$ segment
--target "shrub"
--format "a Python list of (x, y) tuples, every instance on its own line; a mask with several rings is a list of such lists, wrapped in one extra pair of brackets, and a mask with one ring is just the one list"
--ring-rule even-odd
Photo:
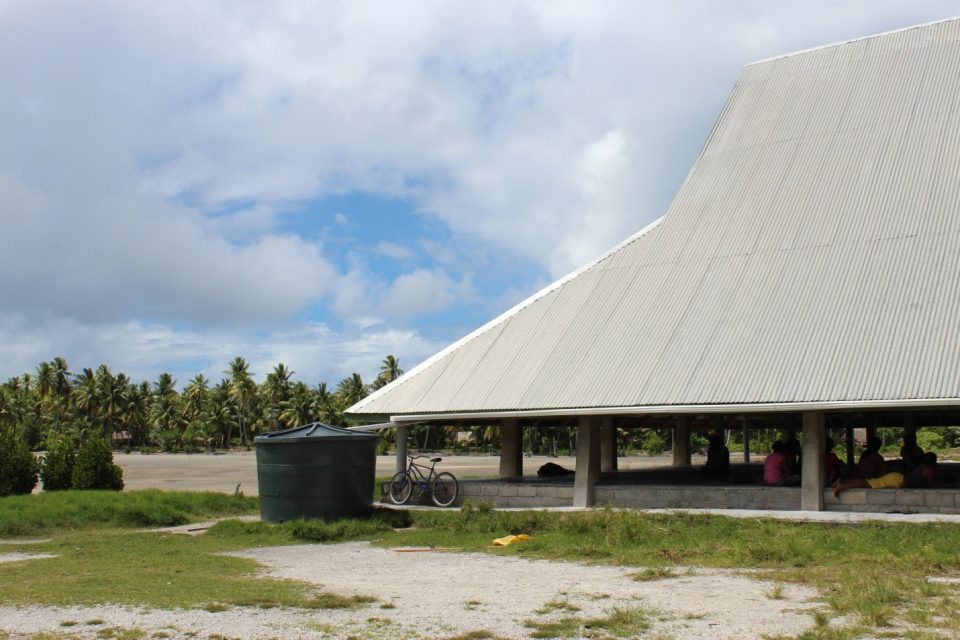
[(941, 451), (947, 448), (947, 443), (944, 438), (940, 433), (932, 431), (923, 430), (916, 433), (917, 444), (926, 451)]
[(38, 465), (36, 460), (23, 440), (9, 433), (0, 433), (0, 496), (27, 494), (31, 493), (37, 483)]
[(47, 453), (43, 460), (40, 470), (40, 476), (45, 491), (66, 490), (72, 488), (72, 475), (76, 460), (76, 447), (75, 442), (68, 438), (55, 439), (49, 444)]
[(659, 432), (651, 431), (644, 440), (643, 444), (643, 448), (649, 455), (653, 456), (661, 454), (669, 448), (667, 441)]
[(78, 489), (109, 489), (118, 491), (123, 489), (122, 469), (113, 463), (113, 453), (107, 441), (99, 436), (91, 436), (81, 448), (78, 454), (74, 465), (71, 479), (73, 488)]

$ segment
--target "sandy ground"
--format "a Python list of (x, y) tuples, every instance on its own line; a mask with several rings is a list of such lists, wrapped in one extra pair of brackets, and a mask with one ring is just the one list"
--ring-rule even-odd
[[(255, 452), (233, 452), (226, 454), (115, 454), (115, 462), (123, 468), (126, 490), (148, 489), (214, 491), (233, 493), (238, 483), (244, 495), (257, 495), (257, 477)], [(482, 477), (495, 477), (499, 469), (499, 456), (484, 455), (472, 456), (445, 456), (441, 454), (443, 458), (437, 469), (452, 472), (459, 478)], [(664, 456), (656, 457), (639, 456), (619, 458), (618, 463), (619, 469), (632, 469), (669, 465), (672, 459)], [(530, 456), (523, 459), (525, 475), (534, 475), (541, 465), (549, 461), (571, 469), (575, 468), (575, 459), (571, 457), (550, 458), (543, 456)], [(395, 472), (396, 456), (378, 456), (376, 466), (377, 477), (389, 477)]]
[[(819, 607), (814, 590), (783, 584), (780, 599), (769, 598), (774, 583), (733, 572), (712, 570), (678, 571), (676, 576), (656, 581), (635, 581), (628, 576), (638, 568), (595, 566), (468, 553), (400, 552), (359, 543), (258, 548), (234, 554), (263, 563), (266, 575), (308, 581), (329, 592), (375, 596), (377, 601), (357, 611), (314, 611), (231, 609), (224, 612), (151, 610), (116, 606), (84, 607), (0, 607), (0, 628), (14, 635), (61, 631), (93, 638), (106, 627), (137, 628), (150, 634), (163, 631), (173, 637), (220, 635), (239, 638), (445, 638), (481, 629), (506, 638), (529, 638), (533, 630), (524, 625), (526, 621), (548, 621), (571, 615), (581, 618), (604, 617), (615, 607), (647, 610), (653, 625), (642, 637), (669, 637), (675, 640), (756, 638), (764, 634), (798, 635), (813, 624), (810, 612)], [(562, 602), (581, 610), (542, 612), (549, 601)]]

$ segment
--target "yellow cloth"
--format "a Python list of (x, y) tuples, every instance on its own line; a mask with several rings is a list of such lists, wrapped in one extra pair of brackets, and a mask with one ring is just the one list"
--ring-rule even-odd
[(892, 472), (876, 478), (866, 480), (872, 489), (901, 488), (904, 483), (904, 478), (903, 474), (896, 472)]
[(526, 534), (520, 534), (516, 535), (510, 535), (493, 540), (493, 545), (498, 546), (507, 546), (519, 542), (530, 540), (532, 537)]

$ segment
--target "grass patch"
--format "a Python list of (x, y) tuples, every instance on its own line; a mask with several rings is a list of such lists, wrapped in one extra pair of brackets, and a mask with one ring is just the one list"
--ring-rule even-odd
[(88, 528), (136, 528), (174, 526), (211, 518), (256, 513), (258, 509), (258, 499), (211, 492), (169, 492), (147, 490), (130, 492), (100, 491), (61, 491), (0, 498), (0, 536), (24, 536)]
[(547, 602), (540, 608), (534, 611), (538, 614), (545, 615), (559, 611), (568, 612), (577, 612), (581, 610), (581, 608), (563, 599), (554, 599)]
[(669, 578), (676, 577), (676, 572), (672, 569), (668, 567), (649, 567), (642, 571), (630, 574), (631, 578), (636, 581), (655, 581)]
[(570, 616), (545, 621), (535, 620), (527, 620), (523, 625), (532, 630), (531, 637), (538, 638), (602, 637), (608, 635), (619, 638), (634, 637), (650, 629), (650, 612), (638, 607), (626, 608), (614, 607), (603, 617), (586, 619)]
[[(0, 603), (17, 605), (94, 605), (108, 603), (151, 606), (161, 608), (218, 608), (231, 606), (276, 607), (297, 607), (310, 609), (355, 608), (374, 602), (370, 596), (341, 596), (319, 592), (304, 582), (257, 577), (259, 566), (254, 560), (221, 555), (225, 552), (260, 546), (301, 543), (303, 532), (295, 523), (273, 526), (257, 522), (224, 521), (210, 528), (206, 534), (194, 537), (167, 533), (134, 532), (121, 529), (93, 529), (62, 534), (52, 542), (34, 546), (59, 557), (0, 565)], [(352, 527), (339, 527), (331, 523), (335, 531), (350, 532)]]

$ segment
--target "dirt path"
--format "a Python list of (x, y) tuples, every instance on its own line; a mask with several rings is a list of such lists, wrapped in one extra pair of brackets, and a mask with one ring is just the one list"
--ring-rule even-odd
[(639, 637), (669, 637), (675, 640), (756, 638), (762, 635), (797, 635), (813, 624), (809, 612), (817, 607), (815, 591), (791, 585), (780, 585), (728, 571), (698, 570), (651, 582), (635, 581), (629, 575), (638, 569), (545, 561), (469, 553), (404, 553), (359, 543), (258, 548), (234, 554), (263, 563), (265, 575), (305, 580), (330, 593), (372, 595), (378, 600), (367, 607), (351, 611), (311, 611), (232, 609), (222, 612), (148, 610), (110, 606), (84, 608), (0, 607), (0, 629), (17, 635), (64, 631), (93, 638), (106, 627), (135, 628), (151, 634), (163, 631), (175, 638), (192, 634), (203, 639), (215, 634), (246, 639), (280, 637), (321, 638), (446, 638), (469, 632), (486, 631), (503, 638), (529, 638), (534, 630), (525, 625), (526, 621), (545, 622), (571, 615), (583, 619), (607, 616), (614, 607), (644, 610), (653, 625)]

